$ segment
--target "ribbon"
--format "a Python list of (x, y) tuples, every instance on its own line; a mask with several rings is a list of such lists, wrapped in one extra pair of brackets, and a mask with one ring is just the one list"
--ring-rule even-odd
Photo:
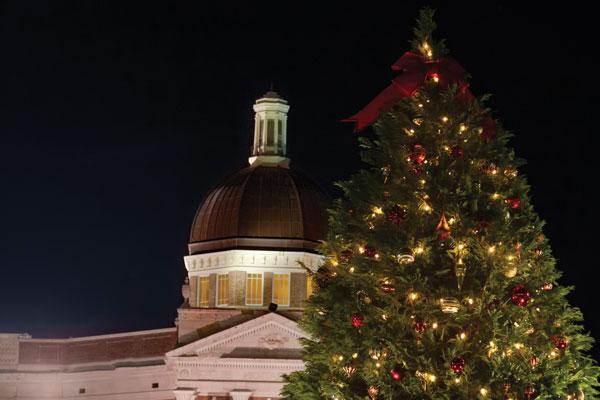
[(467, 73), (458, 62), (448, 56), (437, 60), (428, 60), (421, 56), (412, 52), (406, 52), (391, 66), (392, 70), (402, 72), (394, 79), (391, 84), (366, 105), (360, 112), (342, 121), (355, 123), (355, 132), (359, 131), (372, 124), (382, 112), (387, 112), (396, 103), (404, 98), (412, 96), (428, 79), (433, 79), (443, 88), (456, 83), (459, 89), (457, 96), (461, 101), (473, 101), (474, 97), (468, 89), (468, 84), (465, 79)]

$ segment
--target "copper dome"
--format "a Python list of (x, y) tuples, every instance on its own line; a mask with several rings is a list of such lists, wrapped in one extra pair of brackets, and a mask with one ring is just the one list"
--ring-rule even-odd
[(189, 254), (238, 248), (314, 251), (319, 241), (325, 238), (327, 226), (326, 208), (330, 199), (314, 182), (296, 170), (282, 167), (260, 165), (244, 168), (226, 179), (207, 195), (197, 212), (192, 226), (189, 247)]

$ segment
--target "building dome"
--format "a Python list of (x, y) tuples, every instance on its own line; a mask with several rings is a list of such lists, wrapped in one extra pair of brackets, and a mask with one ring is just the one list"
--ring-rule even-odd
[(192, 226), (189, 247), (190, 254), (238, 248), (293, 250), (314, 251), (319, 241), (325, 238), (327, 226), (326, 208), (328, 203), (328, 197), (318, 185), (301, 173), (293, 169), (279, 166), (256, 165), (245, 168), (230, 176), (212, 190), (206, 197), (198, 210)]

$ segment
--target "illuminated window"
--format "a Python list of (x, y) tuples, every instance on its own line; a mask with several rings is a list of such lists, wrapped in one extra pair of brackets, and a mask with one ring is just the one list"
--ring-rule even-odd
[(246, 277), (246, 305), (263, 305), (263, 280), (262, 273), (247, 273)]
[(306, 288), (306, 294), (307, 298), (311, 296), (314, 292), (314, 281), (312, 276), (308, 274), (307, 273), (306, 280), (307, 285)]
[(217, 305), (220, 306), (227, 305), (229, 300), (229, 280), (228, 274), (222, 274), (217, 276)]
[(209, 276), (198, 277), (197, 294), (197, 299), (198, 307), (209, 307)]
[(273, 276), (273, 303), (284, 306), (289, 306), (289, 291), (290, 275), (286, 273), (284, 274), (278, 274), (274, 273)]

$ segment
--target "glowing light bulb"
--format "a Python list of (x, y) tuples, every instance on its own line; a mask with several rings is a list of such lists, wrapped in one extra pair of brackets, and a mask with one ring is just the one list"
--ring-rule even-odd
[(486, 395), (487, 397), (488, 392), (489, 391), (485, 388), (481, 388), (480, 390), (480, 394), (485, 397)]
[(467, 129), (466, 125), (462, 124), (460, 124), (459, 128), (459, 132), (462, 133), (466, 131)]
[(414, 249), (414, 253), (417, 254), (422, 254), (424, 252), (424, 248), (420, 246)]
[(375, 205), (372, 209), (373, 213), (377, 215), (382, 215), (384, 213), (382, 207), (376, 206)]
[(438, 327), (438, 323), (436, 322), (435, 321), (432, 325), (432, 329), (437, 329)]
[(444, 123), (448, 122), (449, 118), (447, 116), (443, 116), (442, 119), (442, 120)]
[(354, 267), (350, 267), (349, 270), (350, 273), (352, 273), (356, 270), (355, 269)]
[(489, 246), (488, 249), (488, 253), (493, 254), (495, 252), (496, 248), (496, 247), (492, 245), (493, 246)]
[(343, 361), (344, 358), (341, 354), (338, 358), (338, 361)]
[(468, 335), (464, 332), (461, 332), (459, 336), (459, 337), (461, 340), (465, 340), (467, 336)]
[(352, 356), (352, 358), (356, 359), (358, 357), (358, 353), (353, 353)]

